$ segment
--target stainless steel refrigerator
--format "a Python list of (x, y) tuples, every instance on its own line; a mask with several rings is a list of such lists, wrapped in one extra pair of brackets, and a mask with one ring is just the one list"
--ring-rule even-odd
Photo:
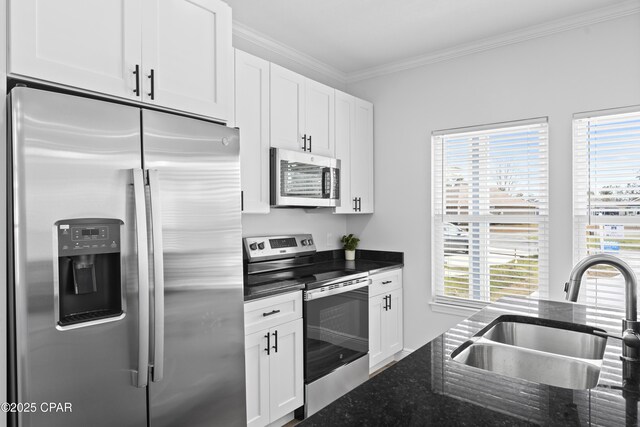
[[(246, 425), (240, 195), (239, 143), (237, 130), (206, 121), (81, 97), (17, 86), (10, 92), (10, 254), (10, 396), (14, 402), (35, 403), (31, 411), (14, 414), (10, 422), (25, 426), (227, 426)], [(63, 404), (52, 409), (50, 402)]]

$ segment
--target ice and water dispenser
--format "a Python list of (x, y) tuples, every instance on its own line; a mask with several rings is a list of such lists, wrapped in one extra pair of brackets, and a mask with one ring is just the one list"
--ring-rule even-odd
[(121, 263), (121, 228), (123, 221), (116, 219), (70, 219), (56, 222), (58, 246), (58, 296), (57, 301), (58, 325), (64, 327), (120, 316), (123, 312), (123, 297)]

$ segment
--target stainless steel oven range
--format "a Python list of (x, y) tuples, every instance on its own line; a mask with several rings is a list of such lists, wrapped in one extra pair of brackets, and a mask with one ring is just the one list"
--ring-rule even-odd
[(303, 285), (304, 355), (305, 405), (297, 413), (298, 417), (311, 415), (368, 379), (369, 358), (368, 353), (368, 287), (370, 280), (367, 273), (345, 268), (345, 260), (330, 260), (320, 261), (315, 257), (316, 247), (310, 234), (244, 238), (245, 266), (245, 295), (255, 296), (268, 295), (288, 286)]

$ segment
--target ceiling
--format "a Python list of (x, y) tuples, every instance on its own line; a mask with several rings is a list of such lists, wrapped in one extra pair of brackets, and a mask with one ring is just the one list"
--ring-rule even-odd
[(345, 74), (355, 73), (412, 58), (436, 53), (484, 40), (580, 15), (588, 15), (622, 6), (638, 6), (640, 0), (226, 0), (233, 10), (234, 22), (246, 27), (259, 34), (307, 55)]

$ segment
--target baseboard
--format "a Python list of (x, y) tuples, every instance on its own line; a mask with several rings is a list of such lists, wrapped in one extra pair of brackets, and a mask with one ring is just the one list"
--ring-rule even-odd
[(290, 422), (294, 420), (294, 412), (292, 412), (288, 414), (275, 421), (273, 423), (269, 423), (267, 427), (280, 427), (284, 426)]
[(410, 354), (416, 350), (414, 349), (404, 348), (404, 349), (394, 355), (395, 356), (395, 360), (398, 361), (402, 359)]

